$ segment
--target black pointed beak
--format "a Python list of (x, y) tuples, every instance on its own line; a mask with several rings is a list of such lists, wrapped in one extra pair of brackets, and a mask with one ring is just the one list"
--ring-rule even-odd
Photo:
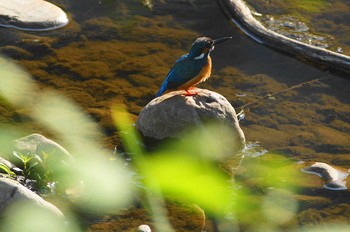
[(216, 45), (228, 40), (232, 39), (232, 37), (224, 37), (222, 38), (221, 38), (213, 40), (214, 44), (212, 45)]

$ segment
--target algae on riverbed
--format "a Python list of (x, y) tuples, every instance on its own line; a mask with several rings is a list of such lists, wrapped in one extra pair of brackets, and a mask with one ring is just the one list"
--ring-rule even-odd
[[(181, 0), (155, 5), (153, 12), (143, 9), (141, 16), (133, 17), (139, 13), (125, 1), (123, 7), (114, 8), (114, 1), (110, 1), (109, 5), (100, 4), (96, 1), (79, 0), (67, 3), (66, 7), (71, 13), (73, 20), (71, 24), (61, 30), (44, 33), (26, 33), (0, 29), (2, 37), (0, 43), (7, 55), (11, 57), (31, 74), (39, 86), (36, 92), (55, 89), (77, 102), (103, 129), (105, 146), (112, 149), (120, 144), (120, 138), (113, 124), (109, 109), (112, 102), (123, 102), (135, 119), (140, 111), (154, 96), (171, 66), (179, 56), (186, 53), (194, 39), (200, 35), (204, 35), (216, 38), (229, 35), (234, 37), (233, 42), (212, 52), (213, 68), (212, 77), (200, 86), (222, 93), (237, 109), (256, 100), (256, 103), (244, 107), (245, 119), (240, 123), (249, 142), (259, 141), (262, 147), (275, 151), (294, 161), (311, 161), (320, 160), (347, 168), (350, 164), (349, 156), (350, 152), (349, 143), (350, 126), (349, 115), (350, 109), (348, 81), (331, 74), (324, 73), (307, 65), (253, 43), (240, 34), (227, 22), (214, 1), (203, 1), (195, 8)], [(296, 196), (300, 203), (298, 215), (290, 224), (291, 229), (301, 225), (335, 221), (344, 222), (348, 220), (338, 212), (349, 213), (348, 192), (330, 192), (322, 190), (322, 182), (314, 177), (310, 182), (304, 174), (300, 185), (304, 189)], [(346, 44), (350, 42), (348, 20), (349, 2), (333, 1), (332, 6), (324, 10), (320, 2), (313, 6), (314, 11), (304, 17), (308, 17), (308, 26), (313, 24), (336, 37)], [(43, 127), (33, 122), (27, 111), (12, 108), (8, 103), (1, 102), (0, 122), (13, 125), (17, 128), (48, 133)], [(107, 231), (112, 228), (131, 229), (131, 221), (149, 222), (143, 210), (132, 208), (128, 211), (106, 222)], [(180, 221), (178, 215), (184, 216), (172, 206), (174, 215), (171, 219), (180, 230), (189, 231), (200, 226), (198, 216)], [(252, 173), (242, 171), (241, 176), (253, 190), (265, 191), (256, 180), (261, 179), (265, 175), (249, 177)], [(287, 88), (319, 78), (321, 79), (284, 92)], [(261, 162), (268, 163), (268, 158), (261, 157), (249, 162), (257, 164)], [(274, 1), (275, 5), (270, 4), (268, 9), (276, 10), (283, 1)], [(90, 228), (104, 227), (103, 222)], [(275, 96), (259, 99), (279, 92)], [(350, 50), (342, 46), (345, 53)], [(297, 2), (292, 1), (294, 9)], [(279, 12), (288, 12), (279, 8)]]

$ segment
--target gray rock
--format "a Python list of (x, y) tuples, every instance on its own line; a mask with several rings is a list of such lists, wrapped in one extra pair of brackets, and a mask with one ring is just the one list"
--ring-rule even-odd
[(46, 1), (40, 0), (0, 0), (0, 26), (16, 28), (22, 30), (32, 30), (39, 31), (50, 30), (62, 27), (68, 23), (68, 19), (66, 13), (56, 6)]
[(19, 139), (13, 141), (13, 150), (19, 152), (23, 154), (36, 154), (42, 157), (44, 153), (48, 155), (48, 163), (49, 165), (53, 164), (54, 165), (63, 161), (68, 162), (75, 160), (70, 153), (64, 148), (60, 145), (52, 140), (47, 138), (43, 135), (35, 133)]
[(328, 164), (321, 162), (315, 162), (315, 163), (309, 166), (302, 169), (303, 172), (308, 173), (314, 174), (320, 176), (325, 182), (324, 188), (331, 190), (347, 190), (346, 179), (349, 175), (349, 170), (345, 171), (343, 171)]
[[(10, 169), (16, 168), (16, 166), (9, 161), (1, 157), (0, 158), (0, 163), (4, 164), (5, 165)], [(0, 171), (1, 173), (1, 169)]]
[(184, 133), (186, 134), (189, 128), (199, 126), (208, 121), (223, 123), (231, 128), (235, 137), (235, 143), (241, 147), (241, 148), (245, 146), (245, 137), (243, 132), (240, 127), (235, 110), (227, 100), (220, 94), (204, 89), (194, 89), (198, 93), (193, 96), (183, 96), (184, 91), (174, 91), (154, 99), (140, 112), (136, 125), (138, 130), (141, 132), (144, 137), (161, 140), (167, 138), (180, 138)]
[(29, 203), (34, 205), (34, 206), (43, 208), (56, 215), (60, 218), (64, 218), (63, 213), (56, 207), (25, 187), (13, 180), (5, 178), (0, 178), (0, 215), (6, 214), (6, 209), (12, 205), (18, 202)]

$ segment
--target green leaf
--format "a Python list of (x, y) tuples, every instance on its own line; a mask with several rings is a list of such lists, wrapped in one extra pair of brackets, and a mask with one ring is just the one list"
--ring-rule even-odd
[(25, 163), (24, 156), (22, 154), (15, 151), (12, 152), (13, 156), (14, 156), (20, 160), (23, 162), (21, 163)]
[(207, 210), (218, 215), (223, 215), (229, 207), (232, 200), (232, 190), (227, 176), (216, 167), (207, 163), (202, 163), (197, 160), (190, 157), (173, 153), (175, 154), (160, 154), (150, 157), (142, 166), (142, 173), (145, 178), (145, 184), (150, 188), (156, 191), (160, 190), (165, 196), (172, 197), (192, 203), (195, 203)]
[(28, 166), (27, 171), (29, 171), (33, 168), (39, 164), (40, 163), (36, 161), (36, 162), (31, 163), (29, 167)]
[(142, 156), (143, 152), (139, 144), (141, 140), (139, 135), (136, 130), (131, 120), (130, 119), (129, 114), (125, 111), (125, 107), (121, 106), (115, 106), (113, 111), (112, 112), (112, 116), (117, 127), (120, 131), (120, 135), (125, 146), (127, 151), (131, 152), (132, 153), (137, 156)]
[(11, 171), (9, 167), (3, 163), (0, 163), (0, 169), (4, 170), (6, 173), (12, 176), (16, 176), (16, 174), (15, 173)]
[(43, 160), (39, 155), (35, 154), (34, 156), (36, 160), (40, 162), (40, 163), (42, 166), (44, 162), (43, 161)]

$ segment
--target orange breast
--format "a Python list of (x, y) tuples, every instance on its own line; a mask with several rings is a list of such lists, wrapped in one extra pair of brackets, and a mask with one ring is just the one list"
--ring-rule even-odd
[(192, 87), (193, 87), (199, 83), (206, 81), (210, 76), (211, 74), (212, 64), (210, 56), (208, 56), (208, 62), (207, 64), (196, 77), (193, 78), (189, 81), (177, 88), (177, 90), (186, 90)]

